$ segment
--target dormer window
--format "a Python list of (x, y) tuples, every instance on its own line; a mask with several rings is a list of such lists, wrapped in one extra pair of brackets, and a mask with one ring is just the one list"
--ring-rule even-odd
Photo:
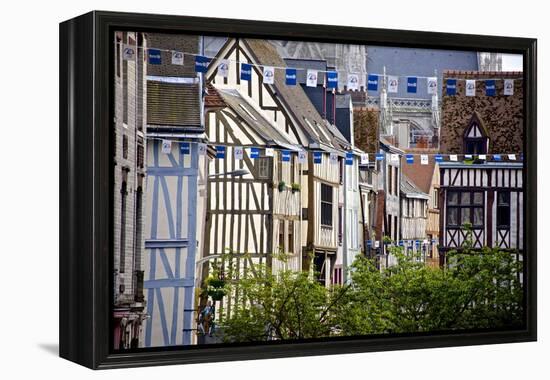
[(474, 115), (466, 132), (464, 136), (464, 154), (486, 154), (488, 150), (489, 139), (477, 117)]

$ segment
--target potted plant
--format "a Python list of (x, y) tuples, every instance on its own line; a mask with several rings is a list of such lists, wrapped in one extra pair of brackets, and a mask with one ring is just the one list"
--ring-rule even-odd
[(291, 185), (292, 193), (298, 192), (302, 189), (301, 188), (300, 184), (296, 183), (292, 183)]
[(284, 181), (280, 181), (278, 185), (278, 189), (281, 193), (286, 187), (286, 183)]

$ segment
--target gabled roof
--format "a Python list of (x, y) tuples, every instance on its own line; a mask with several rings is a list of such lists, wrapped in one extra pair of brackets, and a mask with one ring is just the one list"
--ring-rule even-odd
[[(428, 160), (428, 165), (422, 165), (420, 161), (420, 157), (416, 156), (412, 164), (406, 164), (402, 165), (403, 174), (409, 178), (419, 189), (425, 193), (429, 194), (430, 192), (433, 176), (436, 169), (436, 165), (433, 159)], [(414, 150), (415, 154), (418, 155), (417, 152), (421, 153), (425, 153), (429, 154), (437, 152), (437, 150)], [(407, 153), (412, 152), (411, 150), (408, 150)]]
[[(274, 96), (278, 99), (308, 140), (301, 143), (311, 148), (345, 150), (349, 145), (343, 135), (334, 127), (329, 125), (317, 111), (303, 90), (300, 85), (290, 86), (286, 85), (284, 70), (275, 70), (274, 84), (269, 86), (273, 89)], [(226, 48), (233, 44), (237, 43), (241, 44), (250, 56), (253, 62), (257, 64), (281, 67), (287, 66), (284, 60), (279, 54), (274, 46), (269, 41), (258, 39), (229, 39), (222, 49), (220, 49), (220, 54), (227, 51)], [(217, 59), (211, 60), (211, 68), (217, 66)]]
[(400, 184), (400, 191), (408, 198), (413, 198), (429, 200), (429, 195), (424, 192), (417, 187), (406, 175), (403, 175)]
[(278, 130), (276, 126), (259, 110), (253, 106), (251, 101), (249, 100), (236, 89), (228, 88), (219, 88), (212, 85), (209, 90), (216, 93), (226, 106), (232, 109), (238, 116), (243, 121), (258, 135), (262, 138), (267, 146), (278, 146), (293, 150), (297, 149), (297, 142), (293, 141)]

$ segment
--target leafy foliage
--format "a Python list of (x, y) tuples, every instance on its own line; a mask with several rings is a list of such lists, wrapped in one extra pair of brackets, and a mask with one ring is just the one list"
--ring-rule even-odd
[(371, 259), (361, 256), (356, 259), (350, 270), (350, 283), (343, 286), (325, 287), (315, 280), (311, 272), (281, 271), (273, 274), (266, 266), (255, 265), (254, 270), (228, 281), (229, 294), (234, 295), (237, 288), (241, 298), (232, 300), (231, 313), (225, 316), (223, 326), (223, 339), (229, 342), (264, 341), (268, 340), (317, 338), (338, 335), (344, 336), (389, 333), (403, 333), (482, 328), (503, 328), (520, 326), (523, 320), (522, 297), (523, 292), (519, 276), (522, 270), (521, 263), (514, 253), (498, 249), (473, 249), (469, 240), (460, 251), (448, 252), (448, 265), (443, 269), (426, 266), (417, 256), (404, 253), (403, 249), (395, 246), (390, 248), (391, 253), (397, 257), (398, 264), (381, 271)]

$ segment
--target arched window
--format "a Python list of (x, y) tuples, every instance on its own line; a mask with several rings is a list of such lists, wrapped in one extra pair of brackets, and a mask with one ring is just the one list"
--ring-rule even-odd
[(486, 154), (488, 151), (489, 140), (485, 131), (480, 121), (476, 115), (474, 115), (471, 120), (469, 125), (464, 135), (464, 154)]

